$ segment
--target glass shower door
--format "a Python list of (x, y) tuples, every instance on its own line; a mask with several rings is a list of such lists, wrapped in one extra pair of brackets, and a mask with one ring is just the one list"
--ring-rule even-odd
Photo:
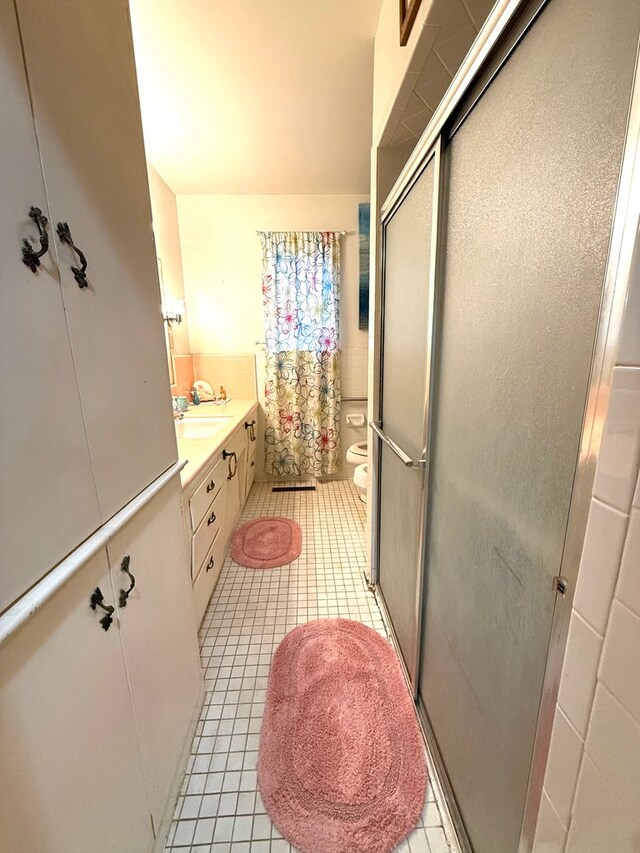
[(447, 188), (443, 270), (439, 295), (437, 367), (433, 386), (425, 578), (419, 694), (475, 853), (514, 853), (518, 850), (555, 600), (553, 578), (560, 573), (603, 285), (640, 22), (640, 4), (613, 0), (585, 5), (583, 0), (550, 0), (446, 147)]
[(379, 439), (378, 470), (378, 594), (382, 597), (410, 678), (415, 688), (416, 676), (419, 614), (418, 604), (422, 570), (423, 503), (425, 479), (425, 413), (431, 292), (430, 287), (434, 193), (436, 157), (432, 154), (422, 172), (390, 212), (384, 223), (384, 264), (380, 422), (372, 426)]

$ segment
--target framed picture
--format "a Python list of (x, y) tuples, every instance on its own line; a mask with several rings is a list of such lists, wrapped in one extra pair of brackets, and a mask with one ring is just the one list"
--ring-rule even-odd
[(400, 45), (404, 46), (407, 44), (421, 1), (422, 0), (399, 0), (400, 4)]
[(359, 204), (358, 216), (359, 250), (359, 318), (358, 329), (363, 330), (368, 330), (369, 306), (369, 269), (370, 247), (370, 202)]

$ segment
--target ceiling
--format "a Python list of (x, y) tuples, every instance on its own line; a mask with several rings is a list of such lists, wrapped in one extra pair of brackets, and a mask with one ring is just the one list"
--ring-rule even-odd
[(218, 0), (130, 0), (143, 123), (148, 160), (176, 193), (228, 194), (304, 194), (365, 193), (369, 192), (374, 40), (381, 0)]

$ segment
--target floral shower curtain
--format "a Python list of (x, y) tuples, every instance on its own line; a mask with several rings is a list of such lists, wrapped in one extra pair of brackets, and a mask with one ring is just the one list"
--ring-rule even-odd
[(340, 283), (340, 235), (336, 232), (262, 232), (261, 237), (263, 256), (263, 275), (262, 282), (266, 351), (265, 403), (266, 407), (265, 458), (265, 473), (281, 476), (308, 474), (318, 477), (334, 473), (340, 466), (340, 444), (339, 427), (340, 405), (339, 351), (338, 346)]

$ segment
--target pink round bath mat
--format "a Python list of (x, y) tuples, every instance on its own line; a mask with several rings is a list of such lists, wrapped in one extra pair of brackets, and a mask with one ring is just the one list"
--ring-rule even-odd
[(340, 619), (320, 619), (292, 630), (281, 642), (272, 661), (261, 733), (257, 771), (259, 789), (269, 816), (282, 835), (304, 853), (389, 853), (416, 827), (423, 807), (427, 776), (425, 756), (417, 720), (398, 660), (390, 644), (377, 633), (361, 623)]
[(232, 560), (243, 566), (258, 569), (274, 568), (288, 564), (301, 554), (302, 534), (300, 526), (293, 520), (282, 517), (263, 517), (246, 523), (237, 528), (234, 534), (231, 551)]

